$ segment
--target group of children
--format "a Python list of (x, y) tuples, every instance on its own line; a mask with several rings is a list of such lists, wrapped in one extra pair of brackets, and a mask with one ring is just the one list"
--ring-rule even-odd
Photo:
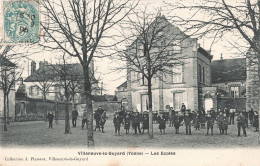
[[(196, 130), (200, 130), (200, 126), (205, 126), (207, 131), (206, 135), (213, 134), (213, 129), (215, 122), (217, 126), (221, 135), (227, 135), (228, 131), (228, 125), (232, 123), (233, 116), (230, 118), (230, 112), (225, 108), (222, 112), (220, 109), (217, 111), (212, 110), (207, 112), (207, 115), (204, 111), (200, 112), (192, 111), (188, 109), (186, 110), (176, 111), (172, 110), (165, 112), (156, 112), (156, 119), (154, 113), (152, 117), (154, 123), (158, 123), (159, 130), (161, 135), (165, 133), (166, 125), (169, 121), (169, 127), (174, 126), (175, 130), (175, 134), (179, 134), (179, 129), (183, 124), (185, 125), (186, 135), (191, 135), (191, 126), (193, 125)], [(115, 112), (113, 121), (115, 128), (115, 135), (120, 135), (120, 127), (122, 123), (124, 125), (125, 133), (128, 134), (131, 126), (131, 123), (136, 135), (139, 131), (139, 133), (143, 133), (146, 129), (149, 133), (149, 115), (146, 111), (142, 113), (137, 112), (129, 112), (124, 114), (119, 112)], [(237, 121), (238, 132), (238, 136), (240, 136), (240, 131), (242, 127), (244, 137), (246, 134), (246, 129), (248, 121), (248, 116), (245, 115), (250, 113), (244, 111), (242, 112), (238, 112)], [(253, 117), (252, 123), (258, 132), (259, 130), (259, 124), (258, 113), (259, 112), (255, 111)], [(168, 115), (167, 112), (171, 112)]]

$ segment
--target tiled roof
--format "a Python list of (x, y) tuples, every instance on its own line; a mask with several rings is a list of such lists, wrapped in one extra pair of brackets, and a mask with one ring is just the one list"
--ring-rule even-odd
[(97, 102), (107, 102), (108, 101), (104, 95), (100, 96), (102, 95), (92, 95), (91, 97), (92, 101)]
[(15, 64), (9, 60), (5, 57), (4, 56), (0, 56), (0, 65), (8, 66), (13, 67), (15, 67)]
[(210, 60), (212, 60), (213, 56), (211, 55), (205, 50), (201, 47), (200, 47), (196, 50), (199, 52)]
[(107, 100), (110, 101), (117, 101), (117, 97), (114, 95), (105, 95), (107, 94), (104, 95)]
[(127, 86), (127, 81), (124, 82), (120, 85), (117, 87), (117, 89), (122, 87), (126, 88)]
[[(61, 65), (58, 65), (53, 64), (49, 65), (44, 65), (38, 69), (23, 81), (28, 82), (37, 82), (42, 81), (47, 79), (48, 80), (57, 80), (58, 76), (58, 72), (57, 72), (60, 67), (61, 69)], [(75, 63), (77, 64), (67, 64), (67, 65), (69, 72), (71, 72), (79, 79), (83, 79), (83, 70), (81, 64)], [(94, 83), (96, 83), (98, 82), (94, 77)]]
[(246, 59), (244, 58), (237, 58), (235, 59), (230, 59), (218, 60), (212, 61), (211, 65), (212, 69), (212, 83), (222, 83), (226, 82), (235, 81), (246, 80)]

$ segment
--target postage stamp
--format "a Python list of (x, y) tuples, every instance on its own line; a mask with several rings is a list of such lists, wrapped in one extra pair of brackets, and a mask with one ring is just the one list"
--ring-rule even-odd
[(3, 37), (2, 35), (3, 40), (2, 40), (4, 44), (29, 44), (38, 43), (40, 38), (39, 38), (40, 10), (40, 0), (4, 0), (3, 3), (3, 9), (2, 13), (3, 21)]

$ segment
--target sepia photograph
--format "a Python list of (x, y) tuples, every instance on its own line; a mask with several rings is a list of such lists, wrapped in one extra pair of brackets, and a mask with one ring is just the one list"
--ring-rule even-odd
[(260, 106), (260, 0), (85, 0), (1, 0), (0, 21), (0, 165), (107, 165), (111, 166), (132, 165), (196, 165), (208, 166), (223, 165), (235, 166), (259, 164), (260, 146), (259, 118)]

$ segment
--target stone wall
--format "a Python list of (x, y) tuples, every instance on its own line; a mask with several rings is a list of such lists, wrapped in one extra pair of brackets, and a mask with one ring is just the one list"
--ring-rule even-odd
[[(247, 96), (246, 105), (246, 109), (249, 110), (252, 108), (254, 109), (252, 110), (259, 110), (260, 105), (259, 107), (260, 102), (258, 97), (260, 94), (258, 94), (259, 92), (259, 83), (258, 70), (258, 66), (257, 62), (258, 62), (256, 58), (251, 58), (249, 59), (251, 60), (247, 59), (247, 72), (246, 89), (246, 98)], [(250, 50), (248, 53), (249, 58), (250, 57), (254, 57), (254, 55)]]

